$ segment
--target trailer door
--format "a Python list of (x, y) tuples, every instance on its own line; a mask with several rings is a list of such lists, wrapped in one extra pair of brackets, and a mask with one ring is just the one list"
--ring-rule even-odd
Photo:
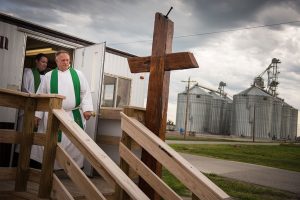
[[(26, 34), (18, 31), (16, 26), (8, 24), (9, 23), (0, 22), (0, 72), (0, 88), (10, 89), (15, 90), (20, 90), (21, 88), (22, 77), (26, 43)], [(16, 109), (0, 107), (0, 124), (1, 128), (14, 128), (10, 126), (15, 126), (16, 115), (17, 111)]]
[[(103, 76), (104, 66), (105, 43), (100, 43), (102, 44), (98, 44), (86, 47), (75, 49), (74, 56), (74, 67), (80, 71), (84, 74), (89, 84), (91, 91), (93, 102), (94, 112), (99, 113), (101, 102), (101, 93)], [(95, 141), (97, 132), (98, 115), (97, 117), (92, 117), (87, 121), (86, 130), (85, 130), (91, 138)], [(87, 175), (92, 176), (92, 167), (86, 160), (84, 163), (84, 170)]]

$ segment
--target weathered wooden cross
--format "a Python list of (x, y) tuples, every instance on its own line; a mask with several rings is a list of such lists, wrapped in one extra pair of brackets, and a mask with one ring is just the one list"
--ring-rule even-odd
[[(155, 18), (154, 30), (152, 48), (152, 56), (146, 57), (140, 57), (128, 58), (129, 67), (132, 73), (150, 72), (145, 120), (146, 127), (163, 140), (165, 140), (168, 102), (169, 89), (170, 73), (171, 70), (178, 70), (199, 67), (192, 53), (186, 52), (172, 53), (172, 43), (174, 28), (174, 23), (165, 16), (160, 13), (156, 13)], [(142, 155), (142, 161), (158, 175), (161, 177), (161, 165), (153, 157), (143, 150)], [(145, 182), (142, 179), (139, 184), (143, 191), (152, 199), (158, 199), (158, 197), (150, 186)]]

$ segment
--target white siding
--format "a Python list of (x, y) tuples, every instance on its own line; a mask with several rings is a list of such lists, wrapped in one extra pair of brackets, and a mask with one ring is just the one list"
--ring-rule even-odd
[[(127, 58), (121, 56), (106, 52), (105, 54), (104, 71), (105, 73), (131, 79), (131, 87), (130, 102), (130, 106), (145, 107), (144, 105), (144, 101), (147, 89), (148, 80), (147, 76), (149, 76), (145, 73), (132, 74), (130, 71), (129, 66), (127, 60)], [(140, 79), (140, 75), (145, 77), (145, 79)]]
[[(0, 21), (0, 35), (8, 38), (8, 50), (4, 49), (0, 49), (0, 88), (6, 88), (16, 90), (20, 90), (21, 86), (25, 53), (26, 43), (26, 37), (25, 33), (19, 32), (17, 29), (17, 27)], [(0, 122), (10, 122), (14, 123), (15, 121), (16, 113), (15, 109), (4, 108), (0, 108)]]

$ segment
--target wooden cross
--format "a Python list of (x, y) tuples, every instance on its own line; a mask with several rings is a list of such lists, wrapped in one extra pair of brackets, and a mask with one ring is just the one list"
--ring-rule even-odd
[[(172, 53), (172, 43), (174, 28), (174, 23), (165, 16), (160, 13), (156, 13), (155, 18), (154, 30), (152, 48), (152, 56), (146, 57), (140, 57), (128, 58), (129, 67), (132, 73), (150, 72), (148, 88), (148, 93), (145, 120), (145, 126), (162, 139), (165, 140), (168, 102), (169, 91), (170, 71), (173, 70), (178, 70), (199, 67), (192, 53), (186, 52), (176, 53)], [(143, 150), (142, 153), (142, 161), (153, 171), (159, 176), (161, 177), (161, 165), (149, 154)], [(141, 180), (139, 184), (143, 191), (152, 199), (159, 199), (159, 197), (145, 181)]]

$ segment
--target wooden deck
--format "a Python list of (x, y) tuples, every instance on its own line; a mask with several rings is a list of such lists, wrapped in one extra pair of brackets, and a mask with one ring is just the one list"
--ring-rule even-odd
[[(34, 200), (39, 198), (37, 197), (39, 184), (34, 182), (29, 181), (27, 187), (27, 191), (25, 192), (16, 192), (14, 191), (15, 181), (0, 181), (0, 199), (3, 200)], [(86, 198), (84, 194), (63, 171), (58, 171), (54, 174), (56, 174), (63, 184), (71, 194), (75, 200), (85, 200)], [(113, 199), (114, 195), (114, 189), (110, 187), (104, 179), (99, 176), (95, 176), (97, 177), (90, 178), (90, 179), (93, 183), (104, 196), (109, 200), (109, 199)], [(52, 199), (54, 198), (49, 198)]]

